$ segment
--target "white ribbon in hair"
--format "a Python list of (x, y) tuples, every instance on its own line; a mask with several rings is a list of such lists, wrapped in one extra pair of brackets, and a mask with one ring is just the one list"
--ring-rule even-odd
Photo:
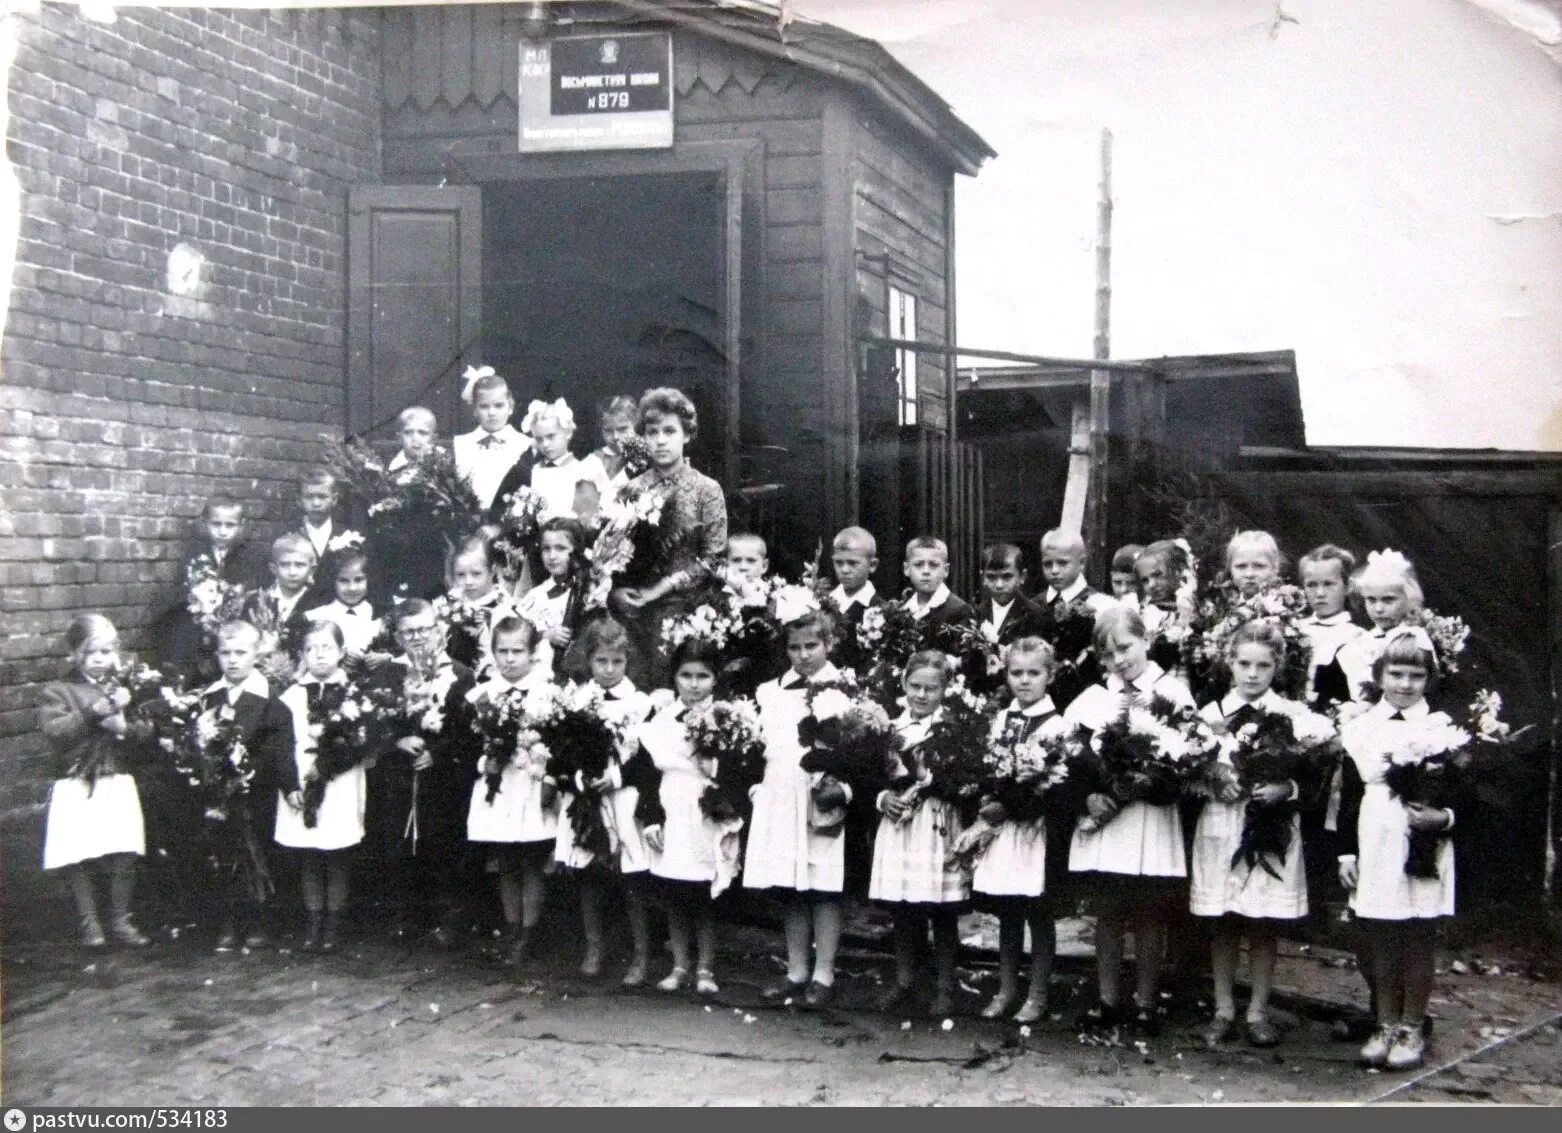
[(787, 584), (777, 588), (774, 595), (776, 620), (784, 626), (820, 608), (817, 596), (810, 587), (796, 584)]
[(1413, 570), (1410, 560), (1402, 554), (1392, 549), (1385, 549), (1381, 551), (1371, 551), (1367, 557), (1367, 565), (1404, 574), (1408, 573)]
[(1418, 647), (1435, 657), (1438, 653), (1430, 636), (1422, 626), (1401, 626), (1390, 632), (1387, 638), (1389, 645), (1407, 637)]
[(573, 413), (565, 400), (561, 398), (551, 403), (533, 399), (529, 404), (521, 426), (521, 432), (532, 436), (535, 425), (544, 418), (551, 418), (557, 421), (561, 429), (572, 433), (575, 429), (575, 421)]
[(460, 392), (460, 399), (469, 406), (473, 403), (475, 385), (483, 378), (493, 376), (497, 373), (492, 366), (468, 366), (463, 373), (463, 385)]

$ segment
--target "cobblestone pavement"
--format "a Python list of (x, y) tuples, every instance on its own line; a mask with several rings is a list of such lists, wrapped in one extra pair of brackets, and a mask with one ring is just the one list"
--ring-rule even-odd
[[(811, 1013), (763, 1004), (758, 990), (781, 971), (773, 935), (724, 927), (721, 994), (712, 1001), (616, 987), (619, 968), (600, 981), (581, 980), (564, 954), (542, 957), (518, 978), (474, 955), (363, 941), (330, 958), (279, 949), (242, 955), (212, 955), (193, 940), (88, 958), (69, 946), (10, 946), (4, 952), (3, 1097), (10, 1105), (415, 1104), (1132, 1104), (1370, 1100), (1408, 1079), (1357, 1070), (1353, 1044), (1330, 1041), (1329, 1018), (1358, 995), (1359, 981), (1344, 954), (1288, 947), (1281, 968), (1286, 1039), (1276, 1051), (1204, 1050), (1196, 1035), (1207, 1010), (1192, 990), (1170, 1000), (1168, 1026), (1144, 1045), (1084, 1046), (1070, 1020), (1088, 1001), (1088, 924), (1067, 932), (1053, 994), (1057, 1015), (1031, 1030), (972, 1018), (991, 990), (992, 973), (980, 967), (962, 968), (964, 1013), (948, 1021), (874, 1014), (880, 957), (847, 950), (838, 1008)], [(1497, 1041), (1498, 1048), (1396, 1095), (1394, 1101), (1500, 1101), (1555, 1104), (1562, 1099), (1562, 1037), (1553, 1026), (1502, 1045), (1503, 1037), (1562, 1010), (1562, 988), (1468, 957), (1440, 979), (1432, 1065)]]

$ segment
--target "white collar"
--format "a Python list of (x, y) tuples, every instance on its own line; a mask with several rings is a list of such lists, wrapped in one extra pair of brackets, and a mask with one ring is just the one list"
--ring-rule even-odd
[(1281, 712), (1285, 702), (1272, 688), (1267, 690), (1258, 699), (1251, 701), (1246, 700), (1234, 691), (1229, 693), (1219, 701), (1219, 709), (1223, 716), (1230, 716), (1245, 705), (1250, 705), (1257, 710), (1269, 712)]
[(610, 693), (617, 699), (629, 699), (637, 695), (639, 691), (631, 680), (626, 675), (617, 683), (609, 688), (600, 688), (604, 696)]
[[(1155, 684), (1165, 675), (1165, 671), (1154, 661), (1150, 661), (1139, 677), (1134, 680), (1136, 690), (1147, 693), (1152, 690)], [(1120, 694), (1125, 691), (1125, 682), (1116, 673), (1107, 675), (1105, 685), (1109, 691)]]
[(480, 442), (484, 437), (491, 436), (503, 444), (509, 444), (522, 438), (521, 434), (508, 422), (499, 429), (489, 433), (479, 426), (466, 435), (474, 444)]
[(280, 608), (286, 608), (290, 609), (300, 601), (307, 592), (307, 587), (291, 597), (284, 596), (277, 585), (273, 584), (267, 592)]
[(1390, 719), (1396, 713), (1400, 713), (1406, 721), (1424, 719), (1433, 712), (1425, 697), (1416, 704), (1404, 709), (1398, 709), (1394, 707), (1385, 698), (1379, 700), (1371, 710), (1385, 721)]
[(388, 463), (386, 467), (386, 471), (395, 471), (407, 466), (409, 462), (404, 450), (399, 450)]
[(1324, 617), (1320, 617), (1310, 613), (1307, 618), (1303, 619), (1303, 624), (1308, 624), (1322, 626), (1333, 626), (1349, 624), (1352, 620), (1349, 610), (1342, 610), (1334, 614)]
[(941, 717), (943, 709), (941, 705), (930, 715), (916, 719), (912, 718), (908, 709), (904, 710), (892, 723), (896, 730), (905, 733), (919, 731), (924, 735)]
[(1056, 708), (1051, 695), (1047, 694), (1034, 703), (1017, 711), (1011, 706), (1004, 710), (1009, 714), (1029, 719), (1056, 713)]
[(1002, 613), (1006, 614), (1013, 606), (1018, 599), (1013, 597), (1008, 603), (1000, 603), (995, 599), (989, 597), (988, 601), (990, 607), (994, 613)]
[(944, 604), (951, 598), (952, 594), (946, 583), (942, 583), (924, 606), (918, 602), (918, 596), (915, 592), (906, 600), (906, 605), (916, 619), (925, 616)]
[(1046, 600), (1049, 604), (1060, 599), (1070, 602), (1088, 588), (1088, 584), (1082, 574), (1073, 581), (1066, 589), (1060, 592), (1054, 587), (1048, 586)]
[(567, 452), (555, 461), (551, 461), (538, 454), (534, 467), (545, 469), (552, 468), (564, 468), (579, 461), (572, 452)]
[(300, 686), (345, 685), (348, 681), (347, 674), (339, 668), (326, 678), (317, 678), (306, 674), (295, 683)]
[(843, 587), (838, 585), (830, 594), (830, 599), (843, 614), (853, 605), (860, 604), (866, 607), (871, 605), (877, 593), (874, 583), (870, 580), (866, 583), (853, 594), (848, 595)]
[(257, 670), (253, 670), (238, 686), (231, 686), (225, 678), (219, 679), (206, 688), (203, 695), (227, 690), (230, 703), (241, 694), (247, 692), (265, 699), (270, 698), (270, 687), (266, 678)]
[(306, 530), (315, 531), (319, 531), (326, 530), (332, 527), (333, 519), (329, 514), (321, 523), (313, 523), (306, 514), (303, 518), (303, 525)]
[(798, 679), (809, 685), (829, 682), (840, 679), (840, 672), (833, 663), (827, 661), (823, 667), (811, 677), (805, 677), (793, 667), (789, 667), (777, 683), (782, 684)]

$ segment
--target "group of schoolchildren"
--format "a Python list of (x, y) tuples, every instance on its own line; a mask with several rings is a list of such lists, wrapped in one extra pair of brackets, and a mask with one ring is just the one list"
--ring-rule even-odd
[[(856, 781), (804, 769), (810, 749), (799, 732), (817, 693), (866, 663), (857, 632), (873, 609), (900, 602), (923, 630), (963, 623), (991, 643), (1000, 665), (989, 738), (1011, 745), (1048, 728), (1101, 729), (1136, 703), (1196, 707), (1179, 653), (1156, 628), (1174, 614), (1187, 574), (1186, 547), (1170, 540), (1118, 551), (1105, 594), (1084, 579), (1085, 545), (1075, 532), (1049, 531), (1038, 547), (1043, 586), (1030, 594), (1024, 553), (1009, 543), (986, 548), (978, 604), (951, 594), (946, 544), (926, 535), (907, 544), (903, 598), (878, 593), (876, 537), (856, 526), (835, 534), (829, 556), (835, 587), (778, 623), (771, 670), (746, 674), (764, 744), (764, 766), (739, 834), (700, 803), (712, 775), (689, 741), (688, 719), (730, 692), (731, 658), (697, 635), (658, 650), (657, 625), (711, 593), (743, 601), (769, 570), (764, 540), (727, 531), (721, 490), (683, 457), (697, 427), (693, 405), (675, 389), (616, 399), (603, 410), (603, 447), (581, 461), (568, 452), (574, 422), (565, 404), (534, 402), (521, 432), (503, 379), (479, 372), (468, 391), (479, 427), (454, 440), (455, 461), (492, 517), (518, 483), (546, 496), (531, 579), (505, 585), (486, 530), (448, 550), (439, 595), (406, 587), (386, 606), (400, 563), (376, 561), (373, 543), (342, 539), (336, 484), (323, 469), (302, 480), (297, 527), (273, 541), (265, 580), (242, 539), (243, 505), (215, 499), (205, 509), (204, 562), (218, 577), (250, 588), (243, 616), (222, 621), (203, 641), (198, 623), (172, 634), (161, 660), (201, 683), (202, 707), (234, 728), (257, 771), (247, 821), (296, 865), (306, 919), (303, 950), (338, 950), (353, 871), (377, 883), (398, 934), (426, 928), (448, 946), (470, 925), (472, 881), (492, 875), (505, 927), (502, 959), (525, 964), (555, 874), (577, 879), (586, 977), (602, 973), (610, 910), (623, 909), (633, 947), (623, 986), (651, 982), (653, 909), (664, 914), (673, 966), (654, 985), (664, 991), (717, 992), (717, 890), (765, 890), (783, 902), (786, 974), (766, 996), (813, 1008), (833, 1002), (841, 931), (854, 902), (868, 900), (892, 912), (895, 963), (881, 1006), (897, 1011), (928, 990), (931, 1015), (954, 1011), (959, 914), (975, 906), (999, 916), (999, 989), (980, 1015), (1030, 1024), (1046, 1016), (1057, 919), (1084, 909), (1096, 918), (1097, 996), (1087, 1024), (1155, 1031), (1167, 934), (1190, 914), (1208, 924), (1215, 995), (1206, 1041), (1274, 1046), (1280, 1035), (1267, 1010), (1280, 936), (1307, 916), (1334, 875), (1349, 892), (1376, 1023), (1361, 1059), (1404, 1069), (1421, 1063), (1437, 921), (1453, 914), (1453, 841), (1441, 840), (1436, 877), (1410, 877), (1403, 865), (1411, 831), (1447, 832), (1463, 814), (1401, 802), (1384, 786), (1386, 764), (1408, 729), (1427, 719), (1439, 662), (1426, 633), (1407, 627), (1422, 598), (1411, 563), (1387, 552), (1358, 569), (1351, 552), (1325, 545), (1300, 558), (1297, 577), (1309, 608), (1299, 624), (1311, 646), (1306, 699), (1314, 707), (1361, 701), (1339, 717), (1343, 757), (1322, 791), (1294, 781), (1228, 787), (1195, 800), (1123, 797), (1081, 773), (1045, 801), (985, 794), (974, 817), (939, 794), (921, 751), (961, 679), (945, 652), (918, 648), (898, 672), (893, 765)], [(131, 713), (115, 626), (97, 614), (76, 618), (66, 634), (72, 673), (44, 690), (39, 720), (59, 763), (49, 807), (44, 866), (68, 877), (88, 947), (147, 944), (130, 916), (135, 860), (148, 843), (137, 787), (148, 727)], [(484, 713), (560, 685), (584, 693), (619, 725), (617, 755), (598, 782), (553, 781), (535, 744), (495, 756), (478, 739)], [(615, 589), (609, 610), (575, 609), (587, 513), (632, 481), (666, 489), (659, 563)], [(1235, 729), (1249, 712), (1304, 713), (1273, 687), (1289, 645), (1276, 625), (1257, 618), (1225, 642), (1227, 683), (1197, 711), (1217, 733)], [(217, 948), (262, 947), (270, 937), (265, 887), (234, 869), (215, 872)], [(384, 716), (372, 752), (322, 783), (313, 771), (321, 738), (345, 708)], [(1229, 542), (1224, 567), (1236, 594), (1253, 597), (1279, 582), (1286, 560), (1267, 532), (1241, 532)], [(1236, 853), (1248, 801), (1299, 803), (1284, 857), (1253, 865)], [(582, 844), (567, 807), (588, 785), (614, 835), (609, 846)], [(402, 465), (420, 461), (434, 446), (433, 415), (412, 409), (402, 417)], [(262, 624), (285, 630), (292, 665), (287, 684), (261, 674)], [(1234, 989), (1242, 938), (1248, 945), (1252, 994), (1240, 1025)], [(973, 863), (957, 849), (972, 820), (997, 830)], [(643, 436), (650, 467), (630, 475), (619, 455), (630, 435)], [(1061, 631), (1083, 617), (1091, 628), (1084, 651)], [(930, 939), (934, 982), (919, 988), (919, 960)], [(108, 875), (109, 916), (100, 919), (95, 874)], [(1121, 986), (1127, 938), (1134, 940), (1134, 985)], [(382, 700), (355, 699), (362, 683), (377, 684)], [(1352, 617), (1352, 595), (1371, 626)]]

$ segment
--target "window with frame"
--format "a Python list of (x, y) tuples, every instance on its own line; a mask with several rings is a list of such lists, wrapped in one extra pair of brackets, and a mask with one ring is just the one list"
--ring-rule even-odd
[[(919, 397), (915, 351), (897, 347), (895, 353), (898, 387), (898, 421), (901, 426), (917, 424), (919, 413)], [(889, 299), (888, 308), (889, 338), (914, 341), (917, 337), (916, 297), (890, 284), (888, 291)]]

